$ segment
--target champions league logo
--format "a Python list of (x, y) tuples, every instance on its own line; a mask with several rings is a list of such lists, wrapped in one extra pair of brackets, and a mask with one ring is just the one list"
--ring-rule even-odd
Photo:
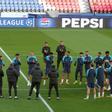
[(0, 18), (0, 27), (34, 27), (35, 23), (34, 22), (34, 18), (28, 18), (30, 19), (26, 18)]
[(33, 26), (33, 21), (31, 19), (27, 19), (29, 20), (26, 20), (26, 25), (29, 27)]

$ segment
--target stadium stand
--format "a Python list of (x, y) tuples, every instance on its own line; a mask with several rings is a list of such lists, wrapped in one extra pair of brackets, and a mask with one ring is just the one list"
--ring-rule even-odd
[(56, 10), (60, 12), (80, 12), (80, 9), (78, 0), (42, 0), (44, 4), (45, 10)]
[(44, 11), (44, 7), (42, 3), (41, 5), (39, 2), (39, 0), (0, 0), (0, 11), (3, 12), (37, 12)]
[(49, 11), (53, 10), (51, 11), (67, 12), (80, 12), (80, 9), (78, 0), (0, 0), (0, 12), (42, 12)]
[(93, 12), (102, 13), (111, 13), (112, 11), (112, 0), (0, 0), (0, 12), (39, 12), (54, 11), (58, 11), (60, 13), (84, 13), (91, 12), (95, 13)]
[(112, 0), (89, 0), (90, 4), (91, 10), (94, 14), (94, 12), (97, 13), (112, 13)]

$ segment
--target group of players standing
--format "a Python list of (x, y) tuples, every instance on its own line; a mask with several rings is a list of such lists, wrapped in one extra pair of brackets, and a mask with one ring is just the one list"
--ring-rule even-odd
[[(35, 56), (33, 52), (32, 51), (28, 57), (27, 56), (28, 72), (28, 80), (29, 78), (28, 86), (32, 85), (31, 86), (29, 91), (29, 95), (28, 99), (31, 99), (32, 92), (34, 87), (36, 87), (36, 99), (38, 99), (39, 91), (42, 78), (43, 80), (44, 78), (43, 85), (47, 84), (46, 83), (46, 81), (49, 77), (49, 85), (48, 98), (50, 101), (51, 97), (51, 91), (53, 87), (54, 87), (56, 91), (57, 99), (60, 99), (59, 95), (58, 86), (58, 80), (59, 74), (58, 72), (60, 63), (62, 62), (63, 71), (62, 73), (62, 77), (60, 82), (61, 86), (64, 82), (64, 80), (66, 84), (69, 84), (69, 76), (71, 72), (71, 65), (73, 61), (73, 57), (70, 55), (70, 51), (67, 51), (63, 41), (60, 41), (60, 44), (58, 45), (56, 50), (57, 54), (57, 68), (54, 64), (54, 57), (55, 57), (49, 46), (47, 42), (45, 42), (44, 46), (42, 49), (43, 56), (45, 64), (45, 76), (43, 76), (43, 72), (41, 69), (38, 58)], [(98, 54), (96, 58), (94, 59), (90, 56), (88, 51), (85, 51), (85, 55), (83, 55), (83, 52), (80, 52), (78, 57), (75, 61), (74, 65), (76, 66), (75, 75), (75, 80), (73, 84), (77, 84), (78, 82), (78, 73), (80, 74), (80, 78), (79, 85), (83, 84), (82, 83), (83, 71), (83, 65), (85, 65), (86, 82), (87, 88), (87, 97), (85, 98), (86, 100), (89, 99), (90, 91), (92, 88), (94, 91), (94, 99), (96, 99), (96, 90), (98, 90), (98, 98), (103, 97), (104, 97), (104, 85), (106, 85), (106, 88), (110, 90), (110, 97), (112, 97), (112, 59), (108, 51), (105, 52), (105, 56), (103, 58), (101, 52), (98, 52)], [(20, 75), (20, 64), (21, 66), (20, 58), (20, 54), (16, 54), (15, 58), (12, 61), (12, 62), (6, 71), (7, 77), (8, 78), (9, 96), (10, 100), (12, 98), (11, 93), (12, 86), (14, 89), (15, 97), (13, 98), (18, 99), (17, 94), (17, 84), (18, 78)], [(2, 78), (4, 75), (4, 73), (2, 69), (5, 64), (2, 58), (2, 56), (0, 56), (0, 98), (2, 98)], [(96, 67), (94, 67), (94, 65), (95, 63)]]

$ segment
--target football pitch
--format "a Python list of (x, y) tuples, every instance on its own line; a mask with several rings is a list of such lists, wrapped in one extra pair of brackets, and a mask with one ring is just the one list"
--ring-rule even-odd
[[(0, 31), (0, 46), (11, 58), (12, 59), (16, 53), (20, 53), (21, 55), (21, 61), (22, 63), (21, 68), (23, 73), (27, 76), (28, 67), (26, 61), (26, 57), (29, 55), (30, 51), (34, 51), (38, 57), (40, 65), (41, 63), (41, 67), (44, 71), (45, 67), (41, 51), (41, 49), (45, 41), (48, 41), (49, 45), (56, 56), (56, 48), (60, 40), (63, 40), (67, 49), (71, 51), (71, 55), (75, 58), (77, 57), (79, 52), (82, 51), (88, 50), (89, 51), (91, 55), (95, 57), (98, 51), (102, 51), (103, 55), (106, 50), (110, 51), (112, 56), (112, 30), (106, 29), (100, 29), (102, 30), (97, 29), (93, 30), (89, 29), (21, 29), (11, 28), (13, 29), (5, 28), (7, 29), (1, 28)], [(90, 99), (91, 100), (85, 101), (83, 99), (86, 95), (85, 77), (83, 79), (83, 83), (81, 86), (77, 85), (73, 85), (75, 68), (73, 64), (72, 65), (72, 70), (70, 76), (70, 85), (63, 85), (59, 86), (61, 99), (58, 102), (56, 99), (54, 90), (52, 93), (52, 98), (49, 102), (47, 99), (48, 93), (48, 85), (44, 86), (42, 85), (43, 81), (42, 80), (41, 86), (40, 93), (47, 103), (54, 111), (55, 112), (111, 112), (112, 110), (112, 99), (106, 98), (106, 96), (110, 94), (107, 91), (106, 94), (104, 98), (94, 100), (92, 95)], [(22, 76), (20, 78), (18, 84), (18, 94), (19, 100), (9, 99), (8, 98), (8, 87), (6, 73), (3, 79), (3, 94), (5, 97), (4, 99), (0, 99), (0, 112), (49, 112), (48, 108), (47, 108), (41, 100), (35, 100), (35, 93), (33, 93), (32, 98), (31, 100), (27, 100), (28, 95), (29, 87), (27, 87), (27, 83)], [(0, 50), (0, 54), (2, 54), (5, 62), (4, 73), (10, 62), (4, 54)], [(62, 70), (62, 65), (59, 70), (60, 74), (60, 78), (61, 78)], [(83, 76), (85, 76), (86, 75), (84, 73)]]

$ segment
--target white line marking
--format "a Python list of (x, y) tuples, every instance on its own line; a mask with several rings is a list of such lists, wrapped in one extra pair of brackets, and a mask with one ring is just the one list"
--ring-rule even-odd
[[(54, 111), (50, 106), (39, 93), (39, 97), (46, 107), (48, 108), (49, 112), (54, 112)], [(0, 51), (5, 55), (10, 62), (12, 62), (12, 61), (8, 54), (0, 47)], [(22, 76), (26, 81), (26, 82), (31, 84), (25, 75), (21, 70), (20, 72)], [(34, 89), (34, 92), (36, 92), (36, 89)]]

